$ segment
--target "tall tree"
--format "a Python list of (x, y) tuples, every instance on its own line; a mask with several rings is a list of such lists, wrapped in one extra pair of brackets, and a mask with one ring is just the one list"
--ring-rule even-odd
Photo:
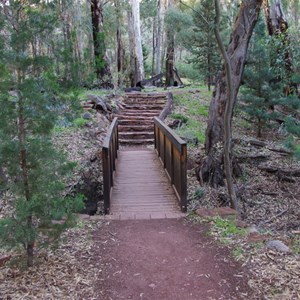
[[(68, 104), (59, 101), (65, 98), (60, 95), (56, 77), (53, 72), (51, 58), (31, 51), (32, 40), (36, 39), (46, 44), (50, 42), (47, 38), (54, 29), (56, 22), (55, 15), (52, 10), (52, 5), (39, 0), (24, 0), (7, 3), (0, 7), (0, 22), (2, 30), (0, 32), (0, 66), (1, 71), (0, 84), (0, 104), (2, 108), (0, 112), (0, 165), (4, 167), (9, 179), (6, 183), (14, 196), (11, 202), (12, 209), (10, 215), (0, 221), (0, 243), (10, 247), (23, 246), (27, 255), (27, 265), (32, 267), (36, 240), (41, 245), (47, 246), (51, 240), (57, 239), (61, 231), (69, 225), (72, 217), (72, 209), (82, 202), (62, 197), (63, 186), (61, 182), (61, 175), (71, 167), (60, 154), (52, 147), (50, 135), (56, 120), (58, 108)], [(55, 223), (54, 220), (65, 218), (62, 223)]]
[(163, 10), (164, 6), (163, 5), (162, 0), (158, 0), (157, 7), (157, 27), (156, 38), (155, 57), (155, 73), (160, 75), (161, 71), (162, 51), (161, 46), (162, 48), (162, 39), (163, 19)]
[(121, 10), (122, 8), (119, 0), (114, 0), (115, 11), (116, 17), (116, 30), (117, 50), (117, 63), (118, 81), (118, 85), (122, 87), (123, 82), (122, 77), (122, 73), (124, 72), (125, 68), (125, 60), (124, 62), (125, 56), (125, 51), (123, 43), (121, 26), (123, 15)]
[(283, 12), (281, 0), (275, 0), (271, 7), (268, 0), (264, 0), (263, 3), (265, 16), (268, 30), (269, 34), (273, 39), (274, 48), (273, 53), (273, 58), (271, 62), (271, 66), (275, 72), (276, 80), (286, 82), (285, 92), (287, 96), (288, 95), (297, 91), (297, 85), (292, 82), (293, 69), (292, 58), (290, 51), (290, 41), (288, 31), (289, 26), (285, 16)]
[(204, 77), (207, 84), (209, 91), (211, 88), (211, 84), (215, 82), (215, 78), (219, 69), (220, 69), (221, 63), (219, 52), (215, 37), (212, 33), (212, 30), (215, 16), (214, 3), (209, 0), (204, 0), (196, 6), (193, 12), (193, 24), (194, 22), (193, 30), (188, 36), (187, 43), (186, 47), (190, 50), (194, 57), (188, 60), (188, 61), (194, 64)]
[(130, 0), (130, 8), (128, 12), (128, 30), (130, 50), (131, 72), (131, 85), (134, 86), (140, 81), (144, 79), (144, 65), (141, 34), (140, 11), (140, 6), (138, 0)]
[(91, 0), (91, 12), (92, 26), (94, 47), (95, 65), (97, 77), (100, 82), (100, 86), (104, 88), (113, 88), (112, 79), (110, 68), (106, 53), (105, 37), (105, 33), (103, 27), (103, 7), (104, 3), (100, 0)]
[[(209, 116), (206, 133), (205, 148), (207, 156), (203, 161), (200, 169), (199, 176), (203, 181), (209, 181), (212, 186), (224, 185), (223, 174), (223, 153), (224, 131), (224, 117), (225, 109), (229, 96), (229, 90), (227, 84), (227, 79), (224, 65), (222, 71), (217, 75), (216, 85), (211, 102), (209, 112)], [(262, 0), (243, 0), (231, 34), (230, 42), (226, 51), (229, 58), (229, 66), (232, 71), (232, 94), (235, 100), (230, 111), (230, 118), (232, 118), (233, 110), (240, 85), (246, 59), (247, 51), (250, 39), (252, 35), (254, 27), (258, 19), (262, 2)]]
[[(175, 53), (175, 44), (174, 31), (171, 25), (172, 24), (168, 24), (166, 34), (166, 41), (167, 45), (166, 52), (166, 61), (165, 65), (166, 71), (166, 86), (173, 86), (175, 81), (174, 76)], [(172, 9), (174, 6), (174, 0), (169, 0), (168, 6), (168, 10)]]

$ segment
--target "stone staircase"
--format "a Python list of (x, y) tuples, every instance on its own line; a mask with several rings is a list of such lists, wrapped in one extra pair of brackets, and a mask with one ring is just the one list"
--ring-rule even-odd
[(127, 93), (124, 102), (124, 109), (119, 112), (119, 114), (115, 114), (114, 117), (118, 117), (119, 123), (119, 141), (120, 145), (132, 145), (130, 146), (153, 144), (154, 140), (154, 131), (153, 118), (160, 115), (167, 102), (167, 95), (164, 93)]

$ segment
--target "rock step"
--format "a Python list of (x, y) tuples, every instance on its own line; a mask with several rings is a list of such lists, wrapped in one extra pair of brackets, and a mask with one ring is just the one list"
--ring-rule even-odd
[(150, 139), (154, 139), (154, 134), (151, 130), (150, 132), (144, 131), (146, 132), (120, 132), (119, 135), (119, 139)]
[(120, 119), (118, 120), (119, 126), (125, 125), (128, 126), (132, 125), (149, 126), (154, 126), (153, 123), (154, 125), (153, 119), (146, 120), (143, 118), (141, 119)]
[(138, 120), (153, 121), (153, 116), (142, 116), (138, 115), (138, 117), (136, 114), (127, 116), (127, 115), (118, 114), (114, 114), (113, 117), (118, 117), (118, 118), (119, 121), (124, 120)]
[(145, 125), (124, 125), (120, 124), (118, 128), (118, 131), (121, 132), (128, 132), (132, 131), (136, 132), (143, 131), (149, 131), (147, 132), (153, 131), (153, 124)]
[(122, 111), (122, 115), (125, 116), (141, 116), (150, 117), (159, 116), (160, 112), (161, 111), (155, 111), (153, 112), (145, 111), (142, 110), (138, 112), (134, 112)]
[(150, 99), (144, 98), (131, 98), (133, 99), (124, 98), (124, 103), (130, 103), (151, 104), (163, 104), (167, 102), (167, 99), (163, 98)]
[(142, 98), (151, 99), (165, 99), (167, 98), (167, 94), (165, 93), (126, 93), (126, 97), (130, 99), (139, 98), (144, 99)]
[(124, 108), (130, 110), (128, 109), (137, 110), (143, 109), (150, 110), (159, 110), (161, 111), (165, 106), (165, 104), (133, 104), (123, 104)]
[(155, 139), (123, 139), (119, 138), (119, 143), (122, 145), (140, 145), (153, 144), (154, 140)]

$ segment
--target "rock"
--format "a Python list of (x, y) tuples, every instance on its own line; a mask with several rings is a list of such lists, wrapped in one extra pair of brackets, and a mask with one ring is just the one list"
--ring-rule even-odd
[(173, 122), (168, 123), (168, 126), (172, 129), (176, 129), (182, 126), (182, 122), (183, 124), (182, 120), (176, 119), (172, 121)]
[(92, 104), (93, 102), (93, 108), (97, 110), (98, 111), (107, 112), (107, 107), (104, 99), (99, 96), (93, 95), (87, 95), (87, 96), (91, 102)]
[(273, 241), (268, 241), (266, 245), (268, 249), (279, 252), (286, 253), (291, 253), (291, 251), (289, 247), (282, 242), (278, 240), (271, 240)]
[(107, 103), (106, 104), (107, 110), (111, 112), (112, 111), (112, 107), (111, 104)]
[(86, 112), (82, 115), (83, 119), (89, 120), (92, 119), (92, 115), (90, 113)]
[(258, 233), (258, 229), (257, 229), (256, 225), (252, 224), (254, 225), (252, 225), (247, 229), (250, 234), (253, 233)]

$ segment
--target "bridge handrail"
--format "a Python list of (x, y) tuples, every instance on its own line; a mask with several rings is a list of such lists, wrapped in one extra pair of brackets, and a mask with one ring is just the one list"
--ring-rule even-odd
[(154, 145), (158, 155), (160, 158), (177, 196), (182, 212), (186, 212), (187, 208), (187, 170), (186, 166), (187, 160), (187, 146), (186, 142), (181, 139), (175, 132), (166, 125), (158, 118), (154, 116)]
[(119, 148), (118, 139), (118, 118), (115, 117), (109, 128), (105, 139), (103, 143), (102, 150), (102, 155), (103, 177), (103, 184), (104, 206), (104, 213), (109, 215), (110, 209), (111, 192), (113, 185), (113, 174), (116, 169), (116, 164), (117, 152)]

